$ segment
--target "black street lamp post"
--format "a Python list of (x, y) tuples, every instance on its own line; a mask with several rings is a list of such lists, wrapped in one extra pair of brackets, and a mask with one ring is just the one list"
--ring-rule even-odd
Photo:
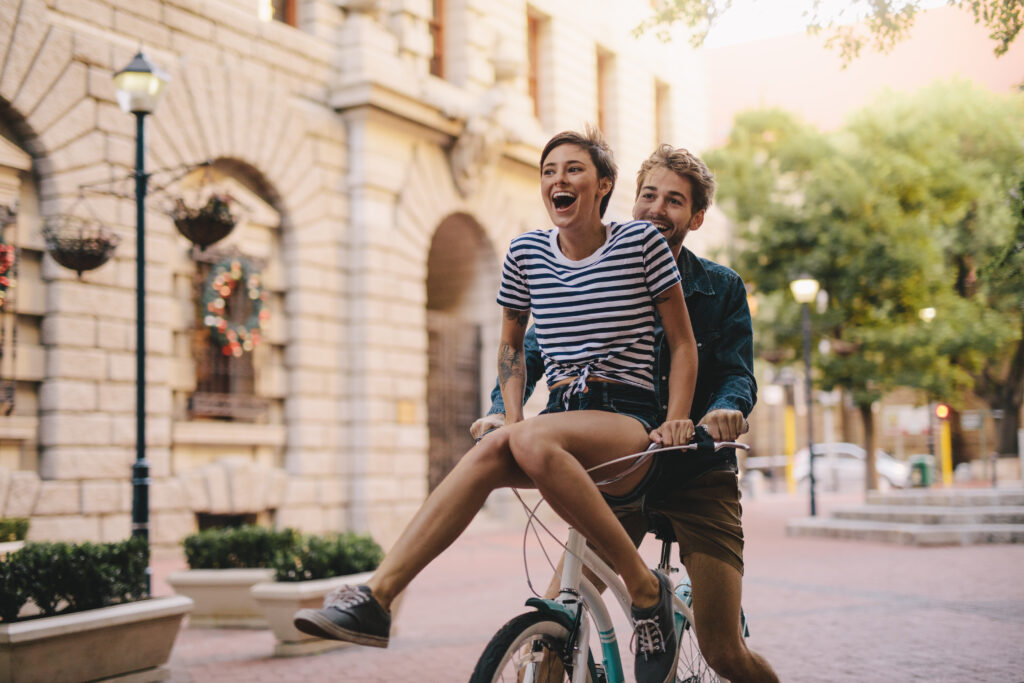
[[(146, 458), (146, 375), (145, 371), (146, 349), (145, 318), (145, 200), (147, 192), (148, 176), (145, 170), (145, 117), (154, 111), (169, 78), (163, 71), (149, 61), (140, 51), (128, 65), (113, 77), (120, 107), (124, 112), (134, 114), (136, 118), (135, 194), (136, 202), (136, 284), (137, 288), (136, 313), (136, 458), (132, 468), (133, 497), (132, 502), (132, 535), (149, 539), (149, 464)], [(147, 594), (149, 591), (149, 574), (147, 569)]]
[(813, 434), (813, 409), (811, 371), (811, 350), (810, 303), (815, 300), (819, 289), (818, 281), (808, 276), (802, 276), (790, 283), (792, 293), (797, 302), (801, 304), (802, 312), (802, 323), (803, 355), (805, 375), (805, 389), (807, 408), (807, 433), (810, 500), (810, 516), (816, 516), (815, 482), (814, 464), (815, 456), (813, 448), (814, 441)]

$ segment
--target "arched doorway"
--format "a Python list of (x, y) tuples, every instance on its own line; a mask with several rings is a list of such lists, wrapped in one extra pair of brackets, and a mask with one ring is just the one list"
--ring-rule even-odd
[(494, 339), (493, 329), (499, 319), (495, 299), (499, 274), (498, 263), (481, 227), (470, 215), (454, 213), (443, 220), (434, 235), (429, 252), (427, 283), (427, 321), (429, 342), (428, 389), (429, 464), (428, 481), (431, 491), (474, 443), (469, 434), (469, 426), (481, 414), (482, 376), (493, 377), (493, 369), (485, 360), (495, 355), (489, 351)]

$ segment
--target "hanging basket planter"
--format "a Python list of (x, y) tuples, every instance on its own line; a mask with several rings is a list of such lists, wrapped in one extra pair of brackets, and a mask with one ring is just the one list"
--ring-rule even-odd
[(76, 272), (80, 278), (84, 271), (92, 270), (101, 266), (109, 260), (120, 241), (119, 237), (97, 221), (72, 215), (59, 215), (48, 220), (42, 230), (48, 252), (57, 263)]
[(189, 208), (181, 198), (176, 198), (170, 215), (179, 232), (202, 250), (222, 239), (232, 232), (238, 220), (231, 210), (232, 197), (225, 194), (211, 194), (203, 206), (196, 208)]

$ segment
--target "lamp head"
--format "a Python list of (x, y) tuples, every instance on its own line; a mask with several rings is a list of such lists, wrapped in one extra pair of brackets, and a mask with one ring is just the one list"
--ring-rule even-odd
[(164, 71), (150, 61), (143, 53), (139, 51), (128, 65), (116, 74), (113, 79), (120, 108), (127, 113), (153, 113), (170, 78)]
[(790, 282), (790, 288), (795, 300), (799, 303), (804, 304), (809, 304), (815, 301), (819, 288), (819, 284), (817, 280), (807, 275), (803, 275)]

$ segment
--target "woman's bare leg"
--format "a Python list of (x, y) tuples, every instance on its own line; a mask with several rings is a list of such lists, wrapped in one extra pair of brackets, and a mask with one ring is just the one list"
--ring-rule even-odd
[(458, 538), (481, 508), (490, 492), (498, 488), (510, 486), (532, 488), (533, 484), (517, 466), (509, 451), (509, 438), (507, 430), (499, 429), (487, 435), (466, 454), (426, 499), (367, 583), (374, 596), (384, 609), (389, 609), (391, 602), (411, 581), (426, 566)]
[[(644, 608), (656, 604), (659, 594), (659, 584), (597, 488), (587, 468), (646, 448), (649, 443), (648, 431), (635, 419), (614, 413), (584, 410), (542, 415), (508, 426), (510, 449), (515, 461), (558, 514), (587, 538), (610, 562), (623, 579), (635, 607)], [(638, 484), (648, 465), (605, 490), (613, 494), (625, 494)], [(610, 468), (601, 471), (599, 477), (604, 478), (616, 470)], [(628, 463), (615, 468), (624, 470)]]

